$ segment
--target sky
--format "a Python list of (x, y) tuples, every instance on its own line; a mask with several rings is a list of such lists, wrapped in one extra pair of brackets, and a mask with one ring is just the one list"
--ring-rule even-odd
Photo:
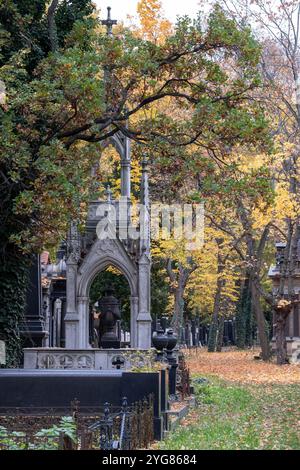
[[(166, 18), (175, 23), (177, 15), (181, 16), (186, 14), (191, 17), (196, 16), (196, 14), (199, 9), (199, 0), (161, 0), (165, 14)], [(93, 0), (97, 5), (104, 12), (106, 17), (106, 9), (109, 5), (112, 9), (112, 18), (126, 22), (127, 15), (135, 16), (136, 12), (136, 7), (139, 0)]]

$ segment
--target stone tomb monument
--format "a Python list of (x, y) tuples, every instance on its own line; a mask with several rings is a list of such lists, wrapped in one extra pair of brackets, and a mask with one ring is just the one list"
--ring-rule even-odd
[[(75, 219), (70, 225), (66, 243), (60, 254), (58, 263), (52, 265), (48, 259), (43, 265), (44, 269), (43, 288), (44, 296), (38, 313), (43, 319), (43, 334), (41, 347), (24, 348), (24, 370), (5, 370), (0, 375), (0, 399), (4, 407), (27, 407), (30, 414), (35, 412), (35, 407), (41, 406), (49, 408), (70, 407), (70, 402), (79, 398), (80, 405), (97, 408), (106, 402), (119, 407), (122, 397), (126, 396), (129, 405), (145, 399), (150, 393), (154, 399), (153, 421), (155, 438), (160, 439), (168, 423), (166, 411), (167, 407), (168, 384), (166, 370), (136, 373), (128, 371), (134, 359), (134, 366), (139, 362), (142, 366), (149, 358), (145, 351), (151, 349), (150, 280), (150, 222), (147, 161), (142, 161), (140, 202), (142, 209), (138, 229), (131, 230), (131, 169), (130, 140), (120, 133), (115, 133), (103, 146), (113, 145), (121, 158), (121, 197), (117, 200), (113, 199), (109, 189), (106, 200), (90, 200), (84, 234), (80, 232)], [(117, 268), (126, 278), (130, 288), (130, 348), (121, 348), (115, 333), (115, 322), (120, 316), (116, 299), (109, 290), (100, 301), (100, 308), (103, 319), (99, 347), (95, 348), (90, 333), (91, 316), (90, 305), (90, 288), (97, 274), (105, 270), (109, 265)], [(110, 18), (110, 8), (108, 8), (108, 18), (102, 23), (106, 25), (108, 35), (112, 35), (112, 27), (116, 22)], [(92, 175), (96, 176), (97, 168), (92, 168)]]
[[(65, 348), (25, 348), (24, 353), (24, 368), (76, 368), (80, 367), (89, 368), (98, 368), (99, 364), (95, 357), (100, 355), (105, 356), (105, 360), (101, 360), (102, 368), (107, 367), (107, 358), (109, 350), (95, 350), (90, 343), (89, 332), (90, 307), (89, 296), (90, 287), (97, 274), (109, 266), (113, 266), (123, 273), (129, 284), (131, 293), (130, 300), (130, 346), (134, 349), (149, 349), (151, 345), (150, 284), (150, 242), (149, 209), (148, 174), (146, 161), (142, 162), (140, 203), (143, 208), (139, 226), (140, 238), (130, 237), (130, 211), (131, 207), (130, 170), (130, 141), (122, 135), (116, 135), (105, 144), (111, 144), (117, 149), (121, 159), (121, 196), (119, 200), (115, 200), (111, 197), (111, 193), (107, 190), (107, 199), (103, 201), (97, 200), (90, 201), (85, 233), (80, 235), (75, 220), (71, 225), (68, 236), (66, 258), (66, 313), (63, 320), (63, 328), (65, 336)], [(105, 216), (111, 210), (116, 216), (116, 220), (111, 222), (110, 218)], [(101, 232), (99, 239), (99, 224), (106, 229)], [(123, 233), (127, 233), (126, 239)]]
[[(110, 145), (114, 146), (120, 156), (121, 164), (121, 198), (114, 200), (108, 188), (105, 200), (91, 200), (84, 233), (79, 232), (76, 220), (71, 223), (67, 241), (65, 261), (66, 296), (63, 316), (61, 307), (59, 330), (64, 332), (63, 344), (52, 339), (52, 347), (24, 348), (24, 368), (65, 368), (112, 369), (114, 363), (119, 362), (115, 353), (122, 354), (122, 350), (114, 348), (119, 345), (117, 341), (112, 341), (112, 329), (105, 334), (103, 348), (93, 348), (90, 339), (90, 309), (89, 294), (91, 285), (97, 274), (112, 265), (123, 273), (130, 286), (130, 339), (131, 353), (137, 350), (145, 350), (151, 347), (150, 282), (150, 223), (147, 161), (142, 162), (140, 193), (141, 210), (137, 237), (137, 230), (131, 230), (131, 161), (130, 140), (119, 132), (103, 143), (103, 150)], [(116, 22), (111, 20), (109, 7), (107, 20), (101, 22), (106, 26), (108, 35), (112, 35), (112, 27)], [(49, 310), (49, 302), (47, 298), (42, 304)], [(45, 317), (53, 317), (53, 312), (45, 311)], [(91, 174), (96, 177), (98, 167), (94, 167)], [(124, 361), (124, 367), (128, 366), (128, 358)]]

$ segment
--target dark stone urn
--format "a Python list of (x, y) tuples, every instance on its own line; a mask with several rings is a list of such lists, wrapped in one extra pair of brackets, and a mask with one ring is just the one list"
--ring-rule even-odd
[(171, 353), (172, 355), (172, 352), (174, 349), (176, 345), (178, 340), (177, 335), (174, 334), (172, 329), (170, 328), (169, 328), (166, 335), (168, 339), (167, 349), (167, 353)]
[(163, 361), (164, 355), (164, 349), (167, 348), (168, 342), (169, 340), (163, 329), (159, 327), (156, 332), (153, 333), (152, 337), (152, 341), (153, 345), (157, 352), (157, 355), (156, 360), (159, 361)]
[(107, 286), (105, 290), (105, 294), (98, 302), (100, 313), (99, 335), (100, 339), (100, 347), (107, 349), (112, 348), (120, 348), (120, 341), (117, 336), (115, 331), (116, 327), (116, 323), (121, 317), (120, 307), (118, 299), (114, 295), (114, 288), (111, 286)]

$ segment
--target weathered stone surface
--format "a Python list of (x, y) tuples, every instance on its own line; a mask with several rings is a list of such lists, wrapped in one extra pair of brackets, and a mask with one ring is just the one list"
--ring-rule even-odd
[(77, 369), (100, 370), (113, 370), (117, 368), (113, 363), (119, 358), (124, 359), (124, 364), (121, 369), (128, 370), (133, 366), (141, 366), (146, 364), (147, 358), (143, 359), (143, 351), (139, 349), (126, 348), (118, 349), (78, 349), (56, 348), (29, 348), (24, 350), (24, 369), (50, 369), (55, 370), (64, 369), (79, 370)]

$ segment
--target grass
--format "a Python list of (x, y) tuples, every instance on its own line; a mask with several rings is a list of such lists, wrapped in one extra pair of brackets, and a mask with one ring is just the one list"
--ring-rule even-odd
[(160, 449), (224, 450), (253, 449), (300, 449), (300, 384), (287, 384), (283, 385), (273, 384), (239, 384), (215, 377), (209, 375), (208, 382), (200, 384), (195, 383), (195, 390), (197, 401), (197, 406), (174, 432), (165, 440), (158, 444)]

